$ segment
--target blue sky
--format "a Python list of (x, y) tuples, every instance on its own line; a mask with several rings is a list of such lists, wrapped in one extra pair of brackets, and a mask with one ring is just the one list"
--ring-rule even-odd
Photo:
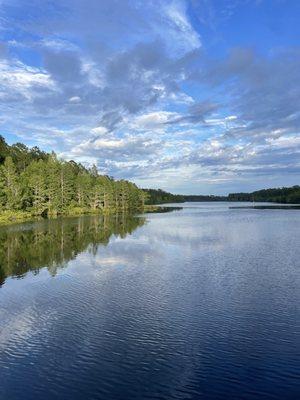
[(37, 145), (45, 150), (54, 150), (63, 159), (73, 159), (89, 166), (95, 163), (101, 173), (132, 180), (142, 187), (162, 188), (176, 193), (207, 194), (221, 194), (236, 191), (246, 191), (269, 187), (299, 184), (300, 160), (300, 24), (300, 2), (295, 0), (35, 0), (0, 0), (0, 113), (1, 133), (10, 144), (19, 141), (31, 146)]

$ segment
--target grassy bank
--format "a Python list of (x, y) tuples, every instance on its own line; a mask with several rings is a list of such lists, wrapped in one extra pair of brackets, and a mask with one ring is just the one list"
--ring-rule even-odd
[[(0, 212), (0, 225), (6, 225), (25, 222), (30, 221), (35, 221), (43, 219), (42, 217), (29, 212), (21, 211), (9, 211), (8, 210)], [(107, 210), (103, 210), (99, 209), (95, 210), (88, 208), (84, 208), (76, 207), (67, 210), (63, 213), (57, 214), (51, 214), (47, 215), (46, 219), (53, 219), (62, 216), (71, 216), (94, 215), (104, 215), (102, 214), (109, 215), (116, 214), (122, 211), (114, 209)], [(128, 213), (147, 213), (164, 212), (164, 208), (154, 205), (145, 205), (143, 209), (131, 210), (125, 211)]]
[(25, 222), (25, 221), (37, 219), (37, 218), (32, 215), (31, 213), (22, 211), (4, 211), (0, 213), (0, 225), (3, 225), (17, 223)]
[(172, 211), (181, 210), (182, 208), (183, 207), (171, 206), (173, 207), (169, 206), (168, 207), (159, 205), (145, 205), (143, 211), (145, 213), (163, 213)]

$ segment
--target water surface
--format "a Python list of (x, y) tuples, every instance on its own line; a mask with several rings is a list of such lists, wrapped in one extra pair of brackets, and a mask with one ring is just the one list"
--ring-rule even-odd
[(299, 322), (300, 212), (296, 210), (274, 210), (228, 209), (229, 203), (186, 203), (180, 211), (136, 217), (125, 216), (68, 218), (9, 226), (0, 229), (0, 400), (40, 399), (49, 400), (106, 399), (299, 399)]

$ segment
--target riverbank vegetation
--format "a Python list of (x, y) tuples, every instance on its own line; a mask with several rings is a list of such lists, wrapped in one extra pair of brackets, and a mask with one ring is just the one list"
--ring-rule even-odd
[(271, 202), (289, 204), (300, 204), (300, 186), (297, 185), (292, 187), (288, 187), (265, 189), (261, 190), (250, 193), (233, 193), (228, 195), (228, 201), (238, 201)]
[(115, 180), (111, 177), (99, 174), (95, 165), (89, 170), (81, 164), (71, 161), (60, 161), (54, 153), (48, 154), (35, 147), (31, 149), (20, 143), (9, 146), (1, 136), (0, 138), (0, 222), (25, 220), (31, 217), (66, 215), (76, 215), (99, 212), (104, 213), (129, 212), (143, 209), (147, 196), (145, 192), (129, 181), (123, 180)]
[(143, 189), (146, 193), (149, 204), (153, 204), (153, 205), (157, 204), (174, 203), (192, 202), (215, 201), (228, 201), (227, 196), (203, 195), (184, 195), (174, 194), (164, 191), (160, 189)]
[(226, 196), (207, 195), (186, 195), (182, 197), (184, 197), (184, 201), (191, 202), (209, 202), (224, 201), (228, 201), (228, 197)]
[(297, 185), (292, 187), (288, 187), (265, 189), (248, 193), (232, 193), (227, 196), (201, 195), (176, 195), (164, 191), (160, 189), (143, 189), (148, 195), (150, 205), (151, 204), (175, 203), (190, 202), (209, 202), (213, 201), (250, 202), (269, 202), (289, 204), (300, 204), (300, 186)]
[(178, 195), (167, 192), (160, 189), (143, 189), (147, 196), (147, 204), (156, 205), (156, 204), (175, 203), (181, 203), (185, 201), (185, 199), (183, 195)]
[(74, 161), (67, 161), (59, 160), (55, 153), (46, 153), (37, 147), (29, 148), (20, 142), (9, 146), (5, 141), (0, 135), (0, 224), (15, 222), (21, 222), (29, 219), (43, 217), (55, 217), (61, 215), (79, 215), (93, 213), (109, 214), (141, 211), (152, 212), (157, 210), (156, 204), (173, 203), (179, 203), (187, 201), (246, 201), (288, 203), (300, 204), (300, 185), (289, 188), (267, 189), (249, 193), (233, 193), (226, 196), (182, 195), (173, 194), (159, 189), (140, 189), (133, 183), (126, 180), (116, 180), (109, 176), (99, 174), (95, 166), (89, 169), (81, 164)]

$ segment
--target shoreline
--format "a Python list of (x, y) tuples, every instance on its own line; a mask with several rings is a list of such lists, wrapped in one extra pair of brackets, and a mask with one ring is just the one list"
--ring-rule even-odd
[[(154, 213), (162, 213), (181, 210), (184, 208), (180, 206), (167, 206), (163, 204), (158, 205), (145, 205), (142, 209), (128, 210), (123, 211), (121, 210), (102, 210), (76, 209), (70, 210), (64, 213), (56, 214), (51, 214), (45, 217), (37, 216), (25, 211), (5, 211), (0, 214), (0, 227), (15, 224), (20, 224), (26, 222), (32, 222), (44, 220), (50, 220), (65, 217), (77, 217), (89, 215), (108, 215), (129, 214), (134, 215)], [(294, 210), (300, 210), (300, 205), (296, 204), (292, 205), (284, 205), (275, 203), (272, 205), (263, 205), (229, 206), (229, 209), (252, 209), (263, 210), (271, 209)]]
[(30, 212), (20, 211), (5, 211), (0, 214), (0, 227), (8, 225), (19, 224), (26, 222), (32, 222), (44, 220), (50, 220), (62, 217), (78, 217), (88, 215), (106, 215), (127, 214), (162, 213), (171, 211), (170, 208), (178, 210), (182, 207), (167, 207), (156, 205), (146, 205), (142, 208), (144, 209), (126, 210), (125, 212), (121, 210), (98, 210), (98, 211), (86, 209), (75, 209), (65, 213), (57, 214), (51, 214), (46, 217), (32, 215)]
[(277, 204), (279, 205), (273, 204), (275, 205), (262, 205), (236, 206), (232, 206), (228, 208), (231, 209), (247, 209), (266, 210), (271, 209), (292, 210), (296, 210), (300, 209), (300, 205), (283, 205)]

